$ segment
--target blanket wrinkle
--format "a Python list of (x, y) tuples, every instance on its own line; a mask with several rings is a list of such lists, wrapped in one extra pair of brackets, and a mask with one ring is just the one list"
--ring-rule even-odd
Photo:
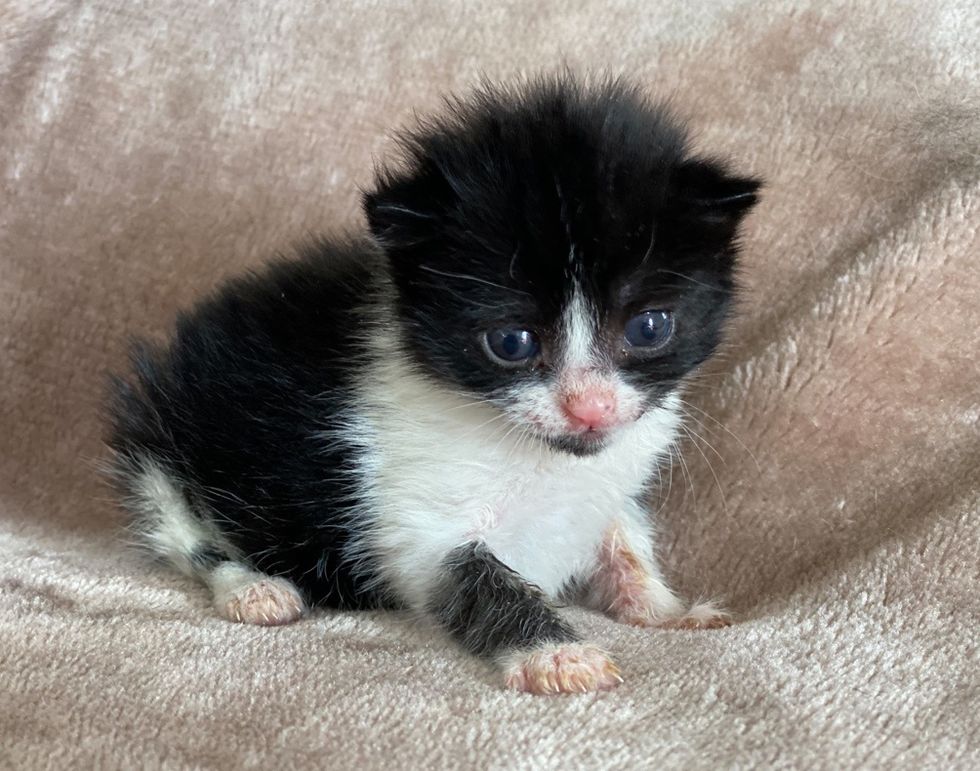
[[(393, 6), (354, 2), (228, 3), (6, 0), (0, 11), (0, 474), (0, 768), (387, 768), (394, 761), (411, 768), (980, 768), (980, 594), (980, 273), (980, 9), (972, 1), (696, 0), (655, 9), (640, 0), (473, 4), (415, 0)], [(541, 699), (505, 692), (489, 667), (464, 655), (423, 624), (396, 613), (316, 613), (289, 628), (253, 629), (216, 618), (206, 590), (123, 547), (122, 516), (94, 468), (104, 457), (100, 414), (106, 373), (122, 367), (129, 335), (164, 338), (178, 312), (220, 282), (320, 233), (362, 230), (358, 191), (391, 147), (393, 130), (439, 105), (443, 92), (561, 66), (626, 75), (691, 119), (697, 151), (719, 154), (767, 180), (762, 202), (745, 224), (740, 309), (720, 355), (702, 369), (685, 398), (690, 430), (653, 497), (668, 574), (685, 596), (723, 598), (735, 615), (735, 626), (710, 633), (631, 629), (575, 607), (566, 614), (585, 635), (610, 650), (627, 679), (616, 691), (582, 698)]]

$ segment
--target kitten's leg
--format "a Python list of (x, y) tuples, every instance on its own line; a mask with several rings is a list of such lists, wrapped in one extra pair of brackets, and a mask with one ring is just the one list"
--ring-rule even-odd
[(539, 694), (573, 693), (608, 689), (621, 682), (618, 669), (604, 652), (595, 646), (583, 644), (578, 636), (562, 619), (540, 591), (502, 563), (482, 544), (467, 544), (451, 552), (444, 563), (440, 585), (430, 605), (431, 611), (445, 630), (471, 653), (492, 660), (502, 669), (508, 688)]
[(284, 578), (274, 577), (255, 571), (240, 563), (231, 561), (223, 561), (208, 572), (205, 579), (212, 592), (214, 607), (223, 617), (233, 621), (269, 626), (288, 624), (300, 618), (306, 609), (299, 591), (293, 583)]
[(644, 627), (657, 626), (672, 628), (695, 629), (717, 628), (729, 625), (731, 616), (711, 603), (699, 603), (688, 609), (667, 585), (655, 560), (650, 526), (643, 511), (637, 506), (613, 523), (605, 536), (599, 551), (596, 568), (588, 589), (587, 604), (601, 610), (620, 623)]
[(178, 480), (161, 465), (146, 457), (137, 461), (121, 462), (118, 473), (125, 483), (128, 495), (127, 504), (134, 517), (132, 528), (144, 547), (186, 575), (200, 579), (210, 587), (217, 612), (229, 620), (264, 625), (278, 625), (297, 620), (304, 611), (304, 603), (295, 585), (285, 579), (271, 577), (255, 571), (235, 560), (233, 550), (224, 542), (217, 527), (204, 511), (197, 511), (191, 507)]

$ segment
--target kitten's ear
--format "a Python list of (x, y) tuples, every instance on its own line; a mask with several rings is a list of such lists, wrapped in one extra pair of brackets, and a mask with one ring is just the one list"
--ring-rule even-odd
[(411, 174), (398, 174), (379, 171), (374, 191), (365, 192), (362, 196), (362, 204), (372, 233), (382, 246), (390, 249), (405, 248), (423, 243), (435, 235), (444, 211), (447, 186), (441, 174), (421, 171)]
[(761, 179), (731, 174), (723, 163), (709, 159), (690, 159), (677, 167), (672, 178), (672, 199), (674, 204), (682, 209), (686, 215), (692, 216), (706, 225), (734, 228), (758, 201), (758, 192), (762, 186)]

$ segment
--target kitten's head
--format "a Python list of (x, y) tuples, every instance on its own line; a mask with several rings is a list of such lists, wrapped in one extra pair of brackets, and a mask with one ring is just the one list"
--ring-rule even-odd
[(616, 431), (662, 403), (684, 377), (714, 351), (732, 297), (738, 223), (755, 202), (759, 181), (731, 174), (720, 162), (688, 157), (684, 132), (664, 108), (647, 103), (634, 89), (618, 82), (585, 87), (560, 77), (512, 89), (485, 88), (468, 101), (451, 101), (448, 116), (425, 123), (404, 138), (407, 160), (403, 168), (383, 170), (364, 203), (372, 230), (388, 257), (405, 338), (415, 361), (432, 376), (491, 402), (555, 448), (578, 454), (597, 452)]

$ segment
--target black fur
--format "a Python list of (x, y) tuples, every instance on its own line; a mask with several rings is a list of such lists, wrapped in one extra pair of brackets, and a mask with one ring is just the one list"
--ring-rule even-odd
[[(190, 313), (180, 315), (174, 339), (166, 349), (141, 344), (134, 352), (135, 382), (117, 380), (112, 407), (114, 429), (111, 439), (124, 492), (131, 497), (142, 459), (151, 458), (177, 480), (190, 506), (204, 521), (211, 521), (255, 569), (287, 577), (303, 589), (311, 602), (344, 607), (369, 607), (381, 604), (382, 596), (364, 586), (373, 578), (369, 570), (355, 574), (340, 556), (356, 525), (346, 515), (356, 502), (346, 473), (354, 451), (319, 433), (343, 417), (340, 411), (350, 402), (363, 322), (357, 308), (370, 300), (372, 276), (376, 275), (378, 252), (368, 243), (333, 243), (310, 246), (298, 260), (274, 264), (264, 273), (232, 281)], [(223, 556), (210, 543), (203, 548), (212, 561)]]
[[(618, 368), (654, 402), (713, 351), (732, 296), (738, 222), (755, 201), (757, 181), (728, 174), (723, 164), (689, 157), (684, 131), (668, 112), (619, 82), (583, 87), (566, 77), (512, 89), (485, 89), (469, 102), (452, 102), (448, 117), (424, 124), (405, 137), (406, 164), (383, 172), (363, 202), (375, 240), (319, 242), (291, 261), (275, 263), (264, 272), (230, 282), (177, 321), (176, 334), (166, 347), (143, 345), (134, 350), (132, 377), (115, 381), (111, 438), (121, 490), (131, 498), (139, 494), (139, 474), (149, 461), (165, 471), (198, 519), (221, 537), (201, 544), (189, 559), (203, 570), (234, 553), (260, 571), (289, 578), (315, 603), (344, 607), (371, 607), (399, 599), (397, 588), (378, 586), (376, 565), (346, 561), (344, 548), (368, 523), (360, 519), (363, 501), (349, 473), (357, 464), (360, 445), (342, 431), (346, 410), (358, 400), (356, 380), (374, 364), (361, 338), (368, 326), (362, 309), (381, 308), (381, 293), (390, 284), (395, 299), (386, 321), (402, 340), (416, 369), (436, 381), (504, 406), (522, 382), (549, 379), (558, 325), (572, 279), (580, 283), (599, 315), (609, 366)], [(571, 633), (534, 595), (490, 556), (470, 545), (448, 568), (448, 584), (466, 592), (436, 600), (435, 611), (469, 649), (483, 653), (530, 638), (571, 639)], [(526, 368), (504, 368), (492, 362), (479, 345), (481, 334), (515, 320), (540, 332), (543, 346), (541, 360)], [(637, 357), (622, 349), (622, 327), (631, 315), (651, 307), (673, 310), (678, 330), (670, 345), (655, 357)], [(602, 448), (574, 436), (552, 440), (556, 449), (581, 454)]]
[(491, 657), (500, 653), (547, 643), (573, 642), (580, 639), (538, 589), (528, 583), (493, 556), (487, 548), (479, 544), (467, 544), (454, 551), (446, 561), (446, 573), (443, 583), (434, 595), (430, 609), (443, 628), (469, 652), (484, 657)]

